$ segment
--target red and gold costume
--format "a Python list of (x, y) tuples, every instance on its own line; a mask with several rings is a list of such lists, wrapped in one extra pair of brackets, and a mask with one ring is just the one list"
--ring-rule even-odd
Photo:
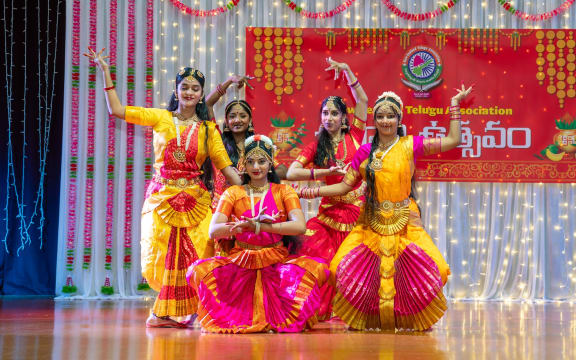
[[(211, 196), (199, 177), (202, 173), (201, 167), (208, 156), (218, 170), (231, 165), (215, 123), (210, 121), (197, 122), (188, 126), (178, 125), (171, 112), (163, 109), (133, 107), (127, 106), (125, 115), (126, 121), (135, 124), (153, 127), (154, 132), (155, 174), (148, 188), (142, 211), (141, 234), (141, 258), (142, 274), (153, 289), (159, 292), (152, 311), (157, 316), (184, 316), (194, 314), (197, 309), (197, 296), (192, 288), (186, 282), (186, 270), (195, 260), (212, 255), (213, 248), (208, 244), (208, 228), (211, 218)], [(177, 140), (177, 132), (181, 137)]]
[[(335, 254), (344, 239), (356, 224), (364, 199), (364, 184), (359, 183), (351, 192), (343, 196), (323, 197), (319, 207), (318, 215), (307, 222), (307, 229), (305, 234), (302, 238), (302, 245), (299, 251), (299, 255), (304, 255), (322, 258), (329, 263)], [(356, 152), (360, 147), (365, 133), (365, 122), (355, 117), (351, 123), (350, 130), (335, 150), (335, 158), (340, 162), (347, 164), (351, 162)], [(322, 295), (322, 307), (318, 317), (322, 320), (330, 319), (332, 311), (332, 299), (334, 295), (334, 288), (328, 283), (321, 289)], [(307, 146), (296, 160), (301, 163), (303, 167), (310, 165), (314, 167), (313, 162), (319, 142), (315, 141)], [(343, 176), (338, 175), (324, 177), (326, 184), (330, 185), (342, 182)], [(332, 161), (327, 166), (333, 166), (337, 164)]]

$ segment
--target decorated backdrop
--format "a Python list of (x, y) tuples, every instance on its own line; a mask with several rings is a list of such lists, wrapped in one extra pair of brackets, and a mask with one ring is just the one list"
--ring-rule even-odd
[[(106, 47), (116, 75), (116, 85), (123, 103), (164, 108), (172, 92), (174, 76), (184, 66), (193, 66), (205, 72), (207, 89), (213, 89), (234, 73), (245, 74), (254, 58), (247, 58), (247, 28), (301, 28), (318, 32), (319, 46), (326, 51), (330, 31), (342, 32), (343, 28), (434, 31), (429, 29), (516, 29), (522, 34), (536, 27), (568, 31), (576, 27), (576, 8), (571, 0), (546, 0), (519, 3), (517, 10), (506, 0), (476, 0), (436, 2), (428, 0), (302, 0), (297, 5), (289, 1), (235, 0), (216, 3), (212, 0), (85, 0), (66, 1), (66, 42), (62, 161), (56, 286), (54, 291), (63, 298), (154, 296), (142, 280), (139, 261), (139, 221), (145, 186), (150, 176), (150, 131), (143, 127), (131, 127), (122, 121), (108, 116), (100, 77), (96, 70), (81, 54), (87, 46)], [(425, 226), (451, 266), (453, 274), (445, 291), (452, 298), (494, 299), (574, 299), (576, 292), (576, 222), (573, 215), (576, 204), (576, 183), (484, 182), (419, 181), (417, 185)], [(272, 132), (271, 118), (284, 122), (294, 115), (289, 112), (279, 117), (278, 106), (270, 102), (271, 111), (258, 105), (254, 112), (258, 131)], [(333, 81), (327, 73), (308, 69), (307, 48), (302, 46), (304, 78), (316, 71), (318, 87), (327, 86), (326, 91), (339, 91), (351, 101), (343, 83)], [(431, 99), (415, 99), (398, 79), (404, 77), (401, 68), (393, 70), (396, 91), (405, 91), (404, 100), (414, 106), (437, 100), (441, 86), (460, 85), (446, 82), (431, 91)], [(217, 121), (222, 122), (224, 105), (230, 100), (252, 95), (230, 88), (215, 108)], [(388, 36), (389, 54), (377, 43), (378, 60), (390, 61), (393, 43), (398, 44), (402, 36)], [(301, 102), (311, 120), (317, 114), (320, 96)], [(302, 201), (306, 217), (315, 216), (318, 206), (316, 201)], [(303, 142), (312, 137), (318, 126), (311, 123), (301, 130)], [(504, 51), (510, 51), (511, 40), (503, 30), (498, 40)], [(302, 99), (295, 88), (293, 95), (282, 95), (282, 105)], [(264, 71), (262, 81), (252, 81), (256, 91), (265, 92), (266, 80)], [(372, 55), (372, 45), (363, 51), (351, 40), (360, 57)], [(356, 68), (363, 82), (370, 82), (368, 69)], [(335, 46), (343, 46), (348, 34), (334, 35)], [(524, 76), (533, 81), (536, 74), (533, 63)], [(481, 100), (477, 91), (474, 106), (500, 102)], [(533, 91), (544, 92), (549, 80), (547, 75), (544, 85), (536, 85)], [(428, 123), (432, 118), (415, 113), (414, 117)], [(427, 35), (429, 46), (435, 48), (435, 35)], [(295, 118), (294, 134), (302, 124), (302, 118)], [(455, 35), (447, 36), (446, 48), (453, 45)], [(544, 94), (551, 103), (558, 104), (557, 96)], [(471, 116), (470, 130), (481, 131), (472, 127), (479, 117)], [(507, 95), (494, 88), (487, 95)], [(373, 98), (381, 89), (377, 86), (368, 94)], [(563, 111), (571, 113), (568, 97)], [(554, 164), (553, 160), (539, 160), (534, 157), (533, 161)], [(415, 44), (416, 37), (410, 36), (408, 47)], [(438, 115), (438, 127), (446, 123)], [(518, 44), (525, 50), (524, 36)], [(445, 63), (443, 50), (436, 50)], [(474, 47), (477, 56), (482, 44)], [(448, 70), (444, 69), (441, 78), (445, 79)], [(383, 86), (390, 79), (381, 79)], [(513, 125), (501, 123), (507, 129)]]
[[(474, 93), (462, 106), (462, 144), (455, 150), (417, 161), (417, 179), (439, 181), (574, 182), (576, 178), (576, 76), (575, 31), (562, 30), (436, 29), (342, 29), (248, 28), (246, 32), (246, 50), (247, 73), (256, 76), (257, 86), (247, 92), (247, 99), (258, 115), (257, 130), (269, 134), (280, 149), (279, 159), (289, 165), (314, 137), (320, 125), (320, 104), (328, 95), (339, 95), (345, 99), (352, 114), (354, 105), (345, 76), (334, 82), (334, 72), (325, 72), (327, 56), (349, 64), (373, 103), (381, 92), (391, 90), (399, 94), (404, 102), (403, 122), (408, 134), (436, 137), (446, 136), (449, 125), (449, 100), (461, 84), (474, 85)], [(369, 126), (366, 139), (374, 135), (374, 127)], [(372, 125), (372, 110), (370, 106), (368, 124)]]

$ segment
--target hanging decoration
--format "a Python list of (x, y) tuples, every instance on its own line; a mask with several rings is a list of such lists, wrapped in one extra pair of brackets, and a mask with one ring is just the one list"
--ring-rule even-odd
[(425, 34), (432, 36), (435, 36), (435, 44), (438, 49), (442, 50), (446, 44), (447, 42), (446, 36), (451, 36), (455, 34), (456, 34), (457, 30), (450, 31), (440, 30), (424, 30)]
[(347, 39), (348, 51), (352, 51), (354, 49), (358, 49), (362, 52), (366, 49), (371, 47), (373, 53), (376, 53), (378, 47), (384, 47), (384, 52), (387, 52), (388, 40), (388, 29), (366, 29), (350, 28), (346, 30), (347, 34)]
[(62, 290), (63, 293), (74, 293), (78, 290), (74, 284), (72, 276), (75, 266), (75, 252), (77, 209), (76, 210), (78, 178), (79, 132), (79, 116), (80, 70), (80, 37), (81, 33), (80, 18), (80, 0), (73, 1), (72, 18), (72, 26), (74, 35), (72, 39), (72, 75), (70, 119), (71, 123), (70, 127), (69, 178), (67, 204), (68, 211), (67, 215), (66, 256), (66, 269), (67, 271), (66, 282)]
[(332, 10), (319, 12), (311, 12), (304, 9), (291, 0), (282, 0), (290, 9), (306, 18), (317, 19), (321, 19), (330, 18), (341, 13), (345, 12), (356, 0), (347, 0)]
[(347, 31), (347, 29), (337, 32), (334, 31), (329, 29), (324, 32), (321, 31), (321, 29), (314, 29), (315, 33), (319, 35), (324, 35), (326, 38), (326, 43), (325, 43), (328, 49), (331, 50), (336, 44), (336, 37), (342, 35), (344, 35)]
[(576, 0), (567, 0), (554, 10), (540, 14), (532, 15), (533, 14), (528, 14), (515, 8), (510, 1), (502, 0), (498, 0), (499, 4), (508, 12), (523, 20), (533, 21), (534, 22), (547, 20), (557, 16), (568, 10), (572, 6)]
[(394, 31), (390, 30), (389, 33), (392, 35), (396, 36), (400, 36), (400, 43), (401, 47), (405, 50), (409, 45), (410, 47), (410, 41), (411, 37), (419, 35), (423, 33), (423, 31), (421, 30), (406, 30)]
[(502, 32), (497, 29), (481, 29), (476, 28), (472, 29), (462, 29), (458, 30), (458, 51), (461, 53), (466, 50), (473, 54), (481, 49), (483, 53), (487, 53), (490, 50), (497, 54), (500, 50), (500, 40), (499, 38)]
[(225, 13), (230, 10), (231, 10), (239, 4), (240, 0), (231, 0), (224, 6), (209, 10), (203, 10), (195, 9), (191, 8), (180, 1), (176, 0), (170, 0), (174, 6), (184, 13), (194, 16), (201, 17), (207, 17), (216, 16)]
[[(146, 76), (145, 81), (146, 85), (145, 96), (145, 107), (153, 107), (153, 53), (154, 33), (153, 29), (154, 23), (154, 0), (147, 0), (146, 44)], [(153, 148), (152, 144), (153, 138), (153, 131), (152, 127), (144, 127), (144, 175), (145, 181), (144, 192), (146, 192), (152, 178), (153, 170)], [(143, 277), (141, 277), (141, 281), (137, 286), (137, 291), (143, 291), (151, 289)], [(124, 270), (130, 270), (132, 264), (131, 257), (124, 257)]]
[(395, 15), (405, 20), (414, 21), (422, 21), (432, 19), (442, 14), (455, 6), (460, 0), (451, 0), (434, 10), (429, 12), (416, 14), (403, 11), (396, 7), (391, 0), (381, 0), (384, 5)]
[[(111, 260), (111, 251), (113, 244), (114, 220), (114, 207), (115, 199), (114, 195), (115, 173), (115, 140), (116, 117), (110, 114), (108, 118), (107, 139), (107, 154), (108, 160), (106, 184), (106, 209), (105, 232), (105, 268), (109, 267), (109, 260)], [(116, 83), (117, 48), (118, 44), (117, 32), (118, 26), (118, 5), (117, 0), (111, 0), (109, 7), (109, 16), (110, 26), (109, 43), (110, 71), (112, 79)], [(105, 286), (101, 289), (104, 294), (108, 294), (110, 289)]]
[(576, 98), (576, 55), (575, 51), (576, 47), (576, 41), (574, 37), (573, 31), (549, 31), (538, 30), (535, 35), (538, 42), (535, 48), (538, 56), (536, 60), (537, 68), (536, 78), (541, 86), (546, 86), (547, 93), (558, 98), (559, 106), (564, 109), (566, 99)]
[(522, 37), (526, 37), (531, 35), (533, 32), (533, 30), (520, 31), (516, 30), (515, 31), (509, 32), (500, 32), (506, 37), (510, 38), (510, 46), (516, 51), (520, 48), (521, 44), (521, 41)]
[(303, 62), (304, 60), (302, 48), (303, 41), (302, 36), (302, 30), (298, 28), (293, 29), (271, 28), (253, 28), (252, 31), (256, 37), (257, 41), (253, 44), (256, 54), (254, 58), (256, 63), (256, 69), (253, 71), (257, 81), (265, 81), (265, 90), (273, 92), (276, 96), (276, 103), (281, 104), (283, 95), (291, 96), (295, 91), (301, 90), (304, 79), (303, 74)]
[[(94, 170), (95, 148), (95, 120), (96, 98), (96, 64), (91, 61), (89, 65), (88, 88), (87, 134), (86, 135), (87, 144), (86, 155), (86, 174), (84, 194), (84, 228), (83, 235), (84, 239), (83, 262), (82, 268), (86, 270), (89, 269), (92, 261), (93, 220), (94, 208)], [(89, 46), (95, 50), (97, 43), (97, 0), (91, 0), (89, 6)]]

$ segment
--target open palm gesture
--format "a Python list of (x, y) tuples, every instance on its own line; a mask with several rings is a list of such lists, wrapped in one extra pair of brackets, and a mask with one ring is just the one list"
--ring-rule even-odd
[(105, 59), (111, 57), (109, 56), (103, 56), (103, 52), (105, 51), (105, 48), (102, 48), (97, 54), (92, 48), (88, 47), (88, 53), (84, 53), (83, 55), (89, 58), (92, 62), (96, 63), (100, 70), (103, 70), (108, 67), (108, 65), (105, 60)]

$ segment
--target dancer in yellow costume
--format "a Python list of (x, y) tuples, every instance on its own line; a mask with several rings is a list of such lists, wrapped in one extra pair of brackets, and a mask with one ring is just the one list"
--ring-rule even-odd
[(105, 58), (89, 48), (90, 54), (84, 54), (97, 64), (104, 75), (106, 98), (110, 114), (135, 124), (154, 127), (155, 174), (147, 190), (142, 212), (141, 232), (141, 262), (143, 275), (153, 289), (159, 292), (151, 314), (146, 323), (148, 327), (186, 327), (197, 310), (198, 296), (186, 282), (186, 269), (197, 259), (212, 256), (213, 244), (208, 244), (208, 228), (211, 218), (211, 164), (206, 160), (210, 158), (217, 169), (221, 170), (231, 184), (241, 184), (241, 180), (232, 167), (215, 123), (209, 119), (208, 112), (204, 99), (204, 76), (200, 71), (188, 67), (181, 70), (176, 77), (176, 86), (167, 109), (161, 109), (124, 106), (116, 93)]
[(461, 135), (459, 102), (473, 89), (463, 87), (452, 99), (450, 129), (447, 137), (429, 139), (419, 136), (405, 136), (401, 125), (403, 104), (399, 96), (392, 92), (385, 92), (377, 100), (374, 107), (376, 133), (372, 142), (364, 145), (358, 150), (346, 175), (341, 183), (317, 188), (303, 188), (299, 192), (303, 198), (342, 195), (350, 191), (363, 179), (367, 182), (366, 202), (357, 224), (343, 242), (333, 259), (330, 266), (332, 280), (335, 281), (336, 293), (333, 304), (333, 311), (353, 329), (372, 329), (391, 330), (398, 329), (427, 330), (442, 317), (447, 308), (442, 289), (450, 272), (449, 266), (423, 227), (418, 207), (413, 198), (411, 186), (415, 166), (413, 161), (419, 156), (434, 154), (455, 148), (460, 142)]

